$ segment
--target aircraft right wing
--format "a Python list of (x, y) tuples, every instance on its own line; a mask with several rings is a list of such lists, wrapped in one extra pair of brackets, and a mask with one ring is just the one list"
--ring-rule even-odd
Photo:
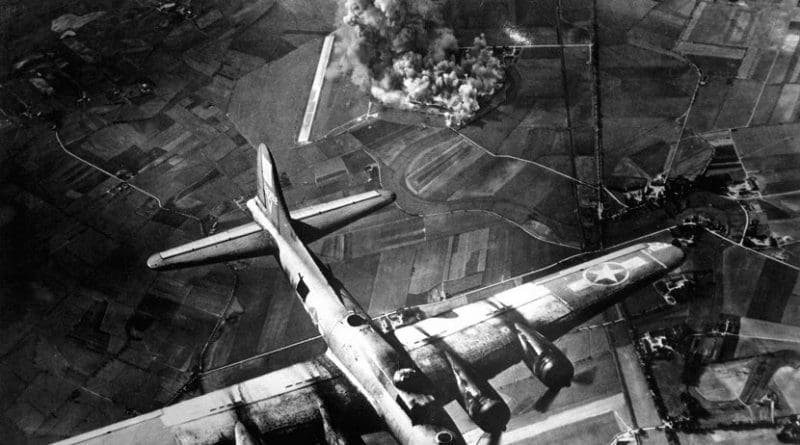
[[(275, 244), (271, 238), (255, 221), (151, 255), (147, 261), (148, 267), (155, 270), (168, 270), (249, 258), (274, 254)], [(394, 199), (394, 193), (384, 190), (374, 190), (367, 192), (295, 210), (289, 213), (293, 227), (305, 243), (309, 243), (340, 228), (366, 214), (386, 205)]]
[(554, 391), (569, 384), (574, 374), (574, 367), (552, 341), (621, 300), (634, 289), (648, 285), (682, 263), (685, 254), (680, 248), (666, 243), (654, 242), (633, 245), (530, 282), (519, 285), (471, 303), (453, 298), (452, 306), (432, 316), (428, 316), (423, 308), (412, 308), (400, 313), (399, 323), (391, 327), (392, 335), (424, 373), (437, 383), (442, 403), (455, 399), (460, 401), (477, 425), (499, 422), (488, 404), (501, 402), (485, 380), (520, 361), (524, 362), (539, 380)]

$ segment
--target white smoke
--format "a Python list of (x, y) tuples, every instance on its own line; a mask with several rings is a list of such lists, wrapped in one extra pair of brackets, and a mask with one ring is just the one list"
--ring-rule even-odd
[(473, 116), (479, 108), (479, 99), (492, 95), (502, 83), (504, 71), (500, 60), (493, 56), (483, 35), (475, 39), (473, 48), (457, 60), (457, 42), (452, 30), (444, 26), (437, 6), (429, 0), (345, 0), (344, 22), (348, 25), (341, 36), (346, 45), (339, 51), (344, 69), (349, 73), (353, 82), (371, 93), (374, 98), (390, 106), (406, 109), (431, 106), (443, 109), (449, 125), (458, 125)]

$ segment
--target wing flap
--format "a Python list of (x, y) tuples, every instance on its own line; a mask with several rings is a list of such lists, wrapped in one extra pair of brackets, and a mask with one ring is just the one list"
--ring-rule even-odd
[[(236, 423), (246, 420), (262, 435), (291, 427), (300, 428), (319, 418), (319, 405), (314, 402), (313, 395), (319, 392), (318, 388), (336, 384), (345, 391), (347, 396), (357, 400), (357, 391), (345, 381), (339, 370), (323, 356), (319, 358), (297, 364), (167, 407), (57, 442), (55, 445), (96, 444), (149, 445), (184, 443), (207, 445), (234, 440)], [(245, 420), (240, 418), (244, 413), (250, 413)]]

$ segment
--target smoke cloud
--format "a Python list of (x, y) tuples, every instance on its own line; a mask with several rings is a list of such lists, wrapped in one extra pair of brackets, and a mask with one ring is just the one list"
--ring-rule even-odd
[(502, 84), (504, 73), (500, 60), (493, 56), (483, 35), (475, 38), (473, 48), (463, 55), (457, 53), (457, 41), (451, 29), (444, 26), (438, 6), (429, 0), (345, 0), (343, 21), (347, 26), (342, 30), (344, 46), (340, 51), (345, 69), (355, 84), (370, 92), (374, 98), (390, 106), (406, 109), (433, 107), (443, 110), (449, 125), (458, 125), (473, 116), (479, 108), (479, 99), (492, 95)]

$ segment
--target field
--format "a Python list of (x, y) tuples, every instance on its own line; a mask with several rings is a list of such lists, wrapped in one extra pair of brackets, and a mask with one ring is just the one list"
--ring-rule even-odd
[(602, 93), (603, 138), (605, 174), (607, 178), (611, 176), (636, 177), (649, 179), (665, 169), (669, 152), (681, 136), (681, 128), (675, 121), (675, 117), (683, 114), (689, 105), (692, 89), (697, 79), (695, 73), (684, 63), (676, 59), (627, 45), (602, 47), (600, 55), (600, 69)]
[[(441, 298), (446, 294), (451, 296), (475, 287), (493, 284), (502, 279), (544, 266), (569, 254), (571, 250), (536, 240), (521, 230), (490, 214), (479, 212), (459, 212), (422, 218), (403, 214), (389, 208), (314, 244), (316, 250), (332, 263), (333, 269), (357, 299), (375, 315), (407, 305), (424, 303)], [(343, 255), (339, 258), (325, 256), (327, 240), (342, 239), (344, 244)]]
[[(240, 79), (233, 92), (228, 107), (231, 118), (248, 141), (255, 145), (262, 142), (274, 148), (280, 148), (294, 145), (299, 131), (308, 97), (308, 90), (313, 78), (322, 44), (322, 38), (318, 38), (304, 44), (284, 57), (265, 65)], [(253, 94), (253, 91), (263, 91), (266, 84), (271, 86), (267, 92), (262, 94)]]
[(370, 108), (370, 99), (363, 89), (351, 82), (350, 77), (342, 66), (343, 62), (341, 56), (344, 50), (342, 42), (337, 41), (332, 52), (319, 100), (316, 116), (312, 126), (311, 140), (317, 140), (322, 138), (330, 132), (351, 122), (355, 119), (366, 114)]
[(571, 205), (563, 203), (575, 203), (569, 179), (522, 161), (499, 158), (483, 151), (463, 136), (448, 129), (433, 129), (422, 126), (405, 126), (380, 120), (354, 129), (351, 133), (363, 143), (367, 151), (386, 165), (381, 171), (384, 184), (398, 193), (398, 204), (408, 212), (429, 212), (434, 209), (439, 212), (471, 209), (492, 212), (524, 228), (535, 237), (552, 242), (575, 246), (579, 241)]
[(793, 350), (800, 353), (800, 328), (789, 324), (785, 324), (773, 323), (744, 317), (740, 319), (740, 325), (735, 353), (735, 357), (744, 357), (767, 353), (777, 352), (783, 350)]
[[(760, 428), (756, 429), (743, 431), (727, 431), (725, 430), (715, 431), (712, 436), (713, 443), (721, 445), (734, 445), (744, 443), (775, 444), (776, 445), (781, 443), (776, 437), (775, 430), (771, 428)], [(709, 443), (709, 434), (694, 434), (678, 433), (680, 443), (688, 445), (704, 445)]]
[[(785, 265), (751, 253), (739, 248), (734, 247), (724, 252), (722, 266), (727, 273), (723, 273), (724, 280), (719, 294), (722, 300), (722, 311), (725, 313), (779, 323), (785, 323), (798, 326), (800, 322), (784, 314), (793, 314), (792, 310), (786, 311), (791, 307), (795, 307), (800, 299), (800, 294), (796, 293), (798, 271)], [(741, 273), (735, 274), (727, 272), (735, 270)]]
[(709, 402), (728, 402), (736, 400), (741, 397), (752, 371), (752, 360), (746, 360), (742, 362), (733, 362), (728, 365), (710, 366), (700, 377), (696, 390), (697, 394)]
[(750, 175), (754, 176), (758, 183), (762, 195), (779, 194), (797, 191), (800, 187), (800, 182), (796, 179), (797, 167), (800, 155), (795, 142), (799, 136), (797, 132), (800, 127), (796, 124), (771, 126), (740, 130), (733, 133), (733, 138), (737, 149), (741, 154), (742, 162)]
[(512, 91), (508, 100), (459, 131), (490, 152), (500, 155), (508, 155), (542, 164), (569, 175), (573, 175), (569, 160), (571, 145), (577, 155), (592, 154), (594, 146), (592, 128), (594, 121), (592, 110), (593, 85), (590, 80), (589, 48), (578, 46), (564, 49), (565, 66), (563, 76), (559, 49), (551, 47), (537, 47), (525, 48), (510, 72)]
[(787, 403), (786, 411), (794, 413), (800, 412), (800, 379), (800, 367), (793, 365), (782, 366), (776, 370), (773, 376), (773, 384)]
[(695, 135), (686, 135), (679, 143), (676, 152), (669, 174), (670, 177), (683, 177), (691, 180), (695, 179), (706, 171), (711, 161), (714, 154), (714, 148), (702, 137)]
[[(797, 386), (790, 382), (798, 374), (798, 355), (794, 351), (756, 356), (750, 358), (711, 364), (704, 367), (699, 377), (697, 385), (690, 388), (690, 393), (709, 411), (709, 415), (700, 419), (702, 423), (716, 424), (721, 423), (769, 421), (774, 416), (785, 416), (796, 412), (800, 395)], [(776, 399), (774, 406), (764, 406), (763, 399), (767, 394), (775, 394)]]
[[(612, 438), (621, 431), (623, 427), (619, 424), (615, 415), (608, 411), (607, 413), (585, 419), (572, 423), (567, 426), (541, 433), (533, 436), (533, 440), (544, 443), (596, 444), (599, 438)], [(507, 443), (511, 444), (516, 443), (528, 443), (526, 440), (514, 441), (512, 436)]]

